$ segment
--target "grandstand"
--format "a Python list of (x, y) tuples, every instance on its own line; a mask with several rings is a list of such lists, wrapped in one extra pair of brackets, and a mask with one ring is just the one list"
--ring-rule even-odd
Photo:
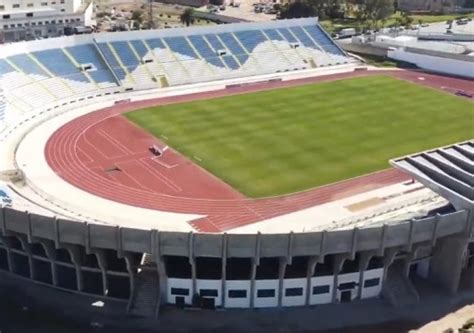
[(57, 38), (57, 43), (51, 44), (36, 42), (3, 46), (0, 58), (0, 72), (3, 82), (7, 82), (7, 101), (6, 122), (18, 115), (60, 100), (89, 93), (103, 91), (116, 87), (132, 90), (160, 88), (250, 76), (298, 71), (355, 63), (329, 37), (314, 20), (303, 19), (268, 23), (263, 26), (252, 23), (214, 27), (183, 28), (170, 30), (135, 32)]
[[(413, 82), (443, 91), (429, 91), (439, 105), (460, 105), (458, 115), (468, 114), (470, 100), (454, 96), (448, 88), (463, 89), (471, 82), (415, 72), (379, 70), (365, 66), (338, 47), (313, 17), (264, 23), (244, 23), (204, 27), (84, 35), (0, 46), (0, 132), (0, 182), (5, 183), (6, 204), (0, 207), (0, 291), (8, 292), (23, 305), (47, 307), (64, 315), (94, 323), (157, 329), (248, 331), (249, 325), (262, 332), (281, 327), (308, 330), (319, 327), (315, 316), (331, 319), (332, 327), (396, 319), (400, 308), (421, 306), (428, 285), (455, 295), (474, 279), (474, 244), (472, 204), (472, 140), (392, 160), (395, 167), (297, 192), (253, 200), (198, 165), (199, 155), (182, 156), (166, 136), (157, 132), (155, 137), (121, 115), (126, 112), (166, 104), (202, 100), (210, 108), (212, 103), (206, 99), (305, 84), (305, 89), (291, 90), (297, 97), (299, 92), (331, 101), (330, 84), (313, 89), (309, 82), (345, 80), (338, 99), (350, 88), (352, 98), (366, 98), (374, 88), (389, 87), (415, 98), (427, 88), (413, 86)], [(296, 134), (301, 123), (320, 120), (300, 113), (300, 125), (290, 122), (298, 114), (280, 100), (274, 99), (284, 120), (277, 123), (280, 128)], [(346, 117), (343, 106), (336, 104), (340, 112), (325, 111), (333, 136), (344, 135), (333, 116)], [(275, 127), (271, 105), (265, 114), (256, 112), (253, 119), (265, 128)], [(333, 147), (332, 136), (321, 142), (332, 159), (352, 159)], [(257, 133), (264, 144), (283, 145), (291, 136), (270, 142), (263, 130)], [(224, 125), (220, 133), (238, 124), (221, 112)], [(369, 101), (373, 112), (388, 102), (381, 98)], [(241, 121), (242, 134), (257, 129)], [(160, 157), (150, 154), (149, 146), (163, 151)], [(437, 122), (447, 121), (444, 113), (439, 112)], [(229, 144), (238, 153), (252, 152)], [(463, 123), (458, 138), (466, 140)], [(293, 152), (280, 160), (290, 163)], [(284, 315), (264, 309), (277, 307)], [(362, 102), (361, 108), (349, 117), (366, 111)], [(365, 316), (373, 309), (378, 316)], [(393, 102), (392, 113), (401, 103)], [(397, 145), (396, 134), (389, 144)], [(432, 124), (421, 117), (420, 124)], [(371, 144), (360, 139), (363, 148)], [(310, 320), (300, 319), (304, 311)], [(213, 131), (206, 126), (200, 132)]]

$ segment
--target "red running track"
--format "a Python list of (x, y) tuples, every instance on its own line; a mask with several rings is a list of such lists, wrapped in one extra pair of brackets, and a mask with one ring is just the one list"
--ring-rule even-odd
[[(164, 147), (163, 143), (128, 121), (120, 114), (145, 107), (221, 96), (302, 84), (384, 73), (439, 89), (450, 91), (460, 89), (468, 91), (473, 88), (470, 81), (436, 76), (411, 71), (393, 72), (361, 72), (356, 72), (290, 81), (255, 84), (216, 91), (121, 104), (82, 116), (58, 129), (47, 142), (45, 153), (48, 163), (57, 174), (70, 183), (90, 193), (122, 203), (145, 208), (182, 213), (199, 214), (206, 217), (188, 222), (199, 232), (220, 232), (332, 201), (406, 180), (409, 177), (394, 169), (391, 169), (298, 193), (278, 197), (262, 199), (248, 199), (234, 189), (200, 167), (185, 157), (170, 149), (159, 159), (154, 159), (148, 149), (152, 143)], [(418, 80), (421, 75), (425, 80)]]

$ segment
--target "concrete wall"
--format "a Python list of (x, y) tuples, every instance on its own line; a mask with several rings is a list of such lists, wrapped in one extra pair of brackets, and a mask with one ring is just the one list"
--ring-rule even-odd
[[(107, 267), (106, 250), (114, 250), (118, 257), (127, 257), (127, 271), (117, 274), (130, 279), (130, 305), (134, 295), (134, 265), (130, 260), (134, 253), (140, 254), (147, 253), (158, 264), (166, 256), (180, 256), (188, 258), (192, 268), (192, 278), (185, 279), (167, 278), (165, 269), (157, 264), (162, 289), (162, 303), (175, 303), (176, 296), (184, 296), (185, 304), (191, 304), (193, 295), (200, 294), (201, 289), (213, 289), (216, 295), (204, 296), (214, 298), (215, 305), (229, 308), (299, 306), (328, 303), (341, 301), (342, 294), (340, 288), (342, 283), (352, 283), (350, 299), (377, 297), (383, 288), (384, 268), (366, 269), (370, 258), (383, 255), (386, 269), (391, 263), (392, 254), (401, 251), (413, 253), (412, 260), (416, 255), (417, 247), (426, 246), (435, 248), (429, 277), (453, 293), (459, 283), (465, 251), (472, 228), (472, 222), (467, 211), (461, 211), (377, 227), (307, 233), (241, 235), (237, 234), (218, 234), (163, 232), (77, 222), (32, 214), (4, 207), (0, 211), (0, 235), (7, 239), (12, 235), (21, 241), (21, 250), (14, 249), (6, 243), (0, 246), (6, 249), (9, 257), (16, 253), (22, 254), (22, 262), (36, 260), (31, 253), (30, 244), (39, 242), (43, 244), (54, 266), (54, 250), (60, 248), (67, 249), (72, 261), (68, 267), (74, 270), (77, 277), (76, 292), (83, 293), (86, 287), (82, 275), (86, 272), (95, 272), (95, 276), (102, 284), (100, 290), (108, 290), (110, 275), (115, 275)], [(223, 272), (223, 279), (212, 280), (196, 279), (196, 257), (209, 257), (222, 258), (224, 273), (226, 258), (252, 258), (253, 271), (251, 280), (227, 281)], [(257, 280), (255, 274), (260, 258), (279, 258), (279, 279)], [(308, 256), (306, 278), (284, 278), (285, 268), (295, 256)], [(312, 276), (316, 262), (322, 262), (330, 254), (335, 260), (334, 272), (325, 276)], [(96, 255), (98, 268), (83, 270), (79, 249), (84, 253)], [(359, 258), (359, 271), (344, 274), (339, 273), (345, 260), (354, 260), (357, 253)], [(245, 291), (240, 297), (230, 297), (229, 290)], [(327, 292), (317, 293), (312, 290), (318, 286), (326, 286)], [(20, 270), (15, 260), (10, 260), (10, 270)], [(365, 287), (366, 280), (380, 279), (379, 283)], [(56, 268), (52, 268), (54, 277), (52, 285), (58, 288)], [(184, 295), (175, 295), (176, 288), (190, 290)], [(30, 270), (25, 278), (34, 278), (35, 272)], [(271, 290), (264, 297), (260, 294), (263, 289)], [(451, 270), (452, 262), (456, 263), (455, 271)]]
[(202, 256), (221, 257), (225, 251), (227, 257), (287, 257), (308, 255), (310, 256), (332, 254), (353, 253), (360, 251), (381, 250), (388, 247), (407, 246), (422, 242), (435, 242), (439, 238), (462, 233), (469, 228), (471, 221), (469, 221), (467, 211), (459, 211), (444, 215), (438, 215), (422, 219), (408, 221), (397, 224), (359, 229), (338, 230), (329, 232), (245, 235), (168, 232), (127, 228), (115, 226), (84, 223), (36, 215), (4, 207), (0, 211), (0, 229), (5, 236), (11, 232), (25, 235), (29, 239), (36, 237), (51, 240), (56, 244), (63, 243), (83, 246), (87, 249), (98, 248), (115, 250), (120, 253), (126, 252), (145, 253), (162, 256), (169, 255), (192, 257)]

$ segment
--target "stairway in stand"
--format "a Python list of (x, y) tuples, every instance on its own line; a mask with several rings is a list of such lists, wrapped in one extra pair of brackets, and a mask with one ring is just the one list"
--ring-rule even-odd
[(418, 303), (419, 301), (419, 295), (413, 284), (409, 278), (405, 274), (403, 264), (402, 262), (394, 262), (389, 268), (387, 276), (382, 292), (383, 296), (387, 299), (389, 303), (396, 307), (403, 307)]
[(130, 314), (142, 317), (157, 317), (160, 301), (159, 296), (160, 292), (159, 287), (159, 278), (154, 264), (146, 254), (145, 258), (138, 272), (135, 277), (135, 292), (130, 307), (129, 312)]

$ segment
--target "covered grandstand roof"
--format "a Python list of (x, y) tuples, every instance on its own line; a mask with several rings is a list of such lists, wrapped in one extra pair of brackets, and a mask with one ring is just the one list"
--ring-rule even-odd
[(396, 159), (390, 161), (392, 165), (410, 174), (418, 181), (447, 199), (457, 208), (472, 209), (474, 201), (474, 144), (472, 140), (452, 145), (410, 155)]

